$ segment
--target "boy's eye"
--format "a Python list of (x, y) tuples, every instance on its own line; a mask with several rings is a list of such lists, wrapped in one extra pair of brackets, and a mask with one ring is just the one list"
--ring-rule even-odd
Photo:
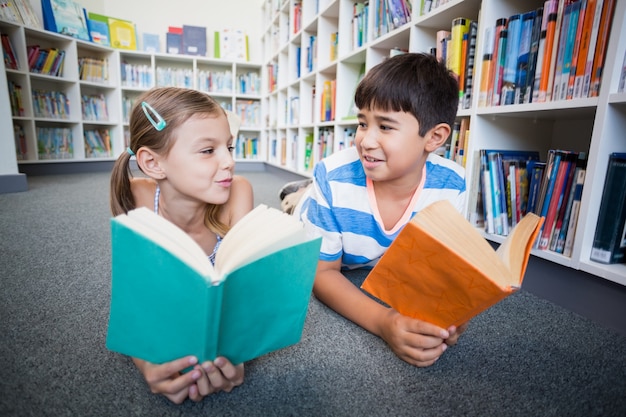
[(363, 122), (359, 122), (358, 125), (359, 128), (365, 128), (366, 126), (367, 125)]
[(214, 150), (213, 148), (207, 148), (209, 149), (205, 149), (201, 151), (201, 153), (210, 154), (211, 154), (215, 151)]
[(392, 128), (390, 127), (385, 125), (381, 125), (380, 128), (382, 130), (389, 130)]

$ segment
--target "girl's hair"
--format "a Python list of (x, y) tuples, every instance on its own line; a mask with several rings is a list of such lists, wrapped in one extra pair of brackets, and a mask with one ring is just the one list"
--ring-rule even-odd
[[(112, 172), (110, 184), (110, 207), (113, 215), (126, 213), (136, 207), (131, 189), (130, 180), (133, 176), (130, 165), (131, 151), (134, 155), (140, 148), (145, 147), (159, 154), (166, 156), (171, 149), (176, 139), (174, 135), (178, 128), (191, 117), (200, 115), (211, 116), (226, 116), (225, 112), (218, 102), (207, 94), (195, 90), (172, 87), (152, 88), (138, 97), (131, 111), (130, 120), (130, 142), (127, 150), (122, 153), (115, 162)], [(224, 235), (229, 228), (217, 220), (221, 205), (208, 204), (205, 216), (205, 223), (208, 228), (216, 233)], [(156, 129), (159, 115), (167, 124), (160, 130)], [(152, 117), (152, 121), (145, 112), (143, 102), (147, 106), (148, 114)]]
[(408, 53), (389, 58), (370, 69), (358, 86), (355, 95), (355, 104), (360, 109), (379, 109), (383, 111), (406, 112), (410, 113), (418, 120), (420, 136), (425, 136), (430, 129), (440, 123), (446, 123), (452, 127), (457, 111), (459, 96), (458, 82), (452, 73), (440, 62), (433, 55), (420, 53)]

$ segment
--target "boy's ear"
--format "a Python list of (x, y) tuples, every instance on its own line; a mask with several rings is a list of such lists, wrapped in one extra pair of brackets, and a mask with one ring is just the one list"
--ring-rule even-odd
[(426, 152), (433, 152), (439, 148), (445, 143), (448, 138), (450, 134), (451, 130), (450, 126), (446, 123), (441, 123), (432, 128), (428, 135), (427, 140), (425, 147)]
[(139, 167), (143, 173), (150, 177), (154, 179), (161, 179), (165, 178), (165, 173), (162, 168), (159, 162), (160, 160), (160, 156), (149, 149), (145, 147), (141, 147), (136, 153), (136, 160)]

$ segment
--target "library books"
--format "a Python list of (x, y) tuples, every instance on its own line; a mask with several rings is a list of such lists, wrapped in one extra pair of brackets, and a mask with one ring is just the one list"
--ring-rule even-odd
[(42, 0), (42, 11), (45, 29), (54, 32), (66, 35), (83, 40), (90, 41), (89, 30), (87, 26), (87, 17), (84, 8), (78, 3), (72, 0)]
[(206, 27), (186, 25), (183, 25), (182, 38), (183, 54), (189, 55), (206, 56), (207, 50), (207, 32)]
[(626, 153), (611, 153), (609, 158), (605, 180), (591, 252), (590, 260), (606, 264), (626, 263)]
[(163, 363), (188, 355), (195, 355), (201, 363), (223, 355), (236, 365), (269, 352), (297, 343), (300, 339), (307, 311), (316, 269), (321, 239), (307, 237), (302, 224), (296, 218), (264, 205), (259, 205), (235, 224), (222, 240), (213, 267), (204, 252), (190, 236), (170, 222), (146, 208), (139, 208), (111, 219), (112, 245), (112, 280), (110, 312), (106, 343), (108, 349), (155, 363)]
[[(566, 100), (598, 96), (600, 88), (606, 51), (615, 8), (615, 0), (580, 0), (572, 2), (565, 0), (547, 0), (542, 7), (523, 13), (515, 14), (506, 19), (506, 42), (501, 32), (497, 35), (495, 25), (485, 32), (485, 39), (491, 45), (483, 45), (483, 58), (490, 56), (493, 60), (490, 65), (482, 64), (489, 73), (481, 72), (481, 95), (479, 99), (479, 106), (514, 104)], [(485, 91), (490, 82), (494, 85), (492, 93), (494, 98), (490, 101)], [(538, 16), (540, 12), (544, 16), (540, 19), (529, 19), (532, 14)], [(518, 85), (526, 88), (526, 92), (516, 91)], [(533, 83), (528, 77), (534, 70)], [(499, 50), (497, 46), (505, 46), (505, 51)], [(527, 20), (520, 31), (525, 15)]]
[(361, 288), (404, 315), (432, 323), (444, 328), (465, 323), (473, 317), (513, 293), (521, 287), (532, 245), (543, 219), (531, 213), (525, 216), (496, 251), (468, 221), (446, 200), (441, 200), (420, 211), (405, 226), (363, 282)]

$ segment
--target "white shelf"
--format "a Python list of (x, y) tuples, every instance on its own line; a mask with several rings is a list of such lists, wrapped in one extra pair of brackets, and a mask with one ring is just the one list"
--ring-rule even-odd
[[(367, 71), (386, 58), (392, 48), (406, 49), (412, 52), (428, 52), (436, 43), (437, 30), (450, 30), (452, 19), (463, 16), (478, 22), (476, 51), (481, 51), (481, 39), (487, 26), (492, 25), (497, 19), (543, 6), (544, 1), (519, 2), (514, 0), (452, 0), (421, 17), (415, 12), (410, 22), (385, 34), (373, 36), (374, 2), (370, 2), (369, 36), (361, 46), (355, 46), (351, 41), (354, 0), (329, 0), (320, 2), (320, 11), (303, 8), (302, 15), (303, 29), (296, 34), (288, 32), (292, 26), (294, 0), (287, 0), (274, 10), (275, 1), (267, 0), (264, 5), (265, 27), (263, 38), (265, 65), (278, 65), (278, 77), (275, 90), (269, 92), (267, 71), (263, 71), (263, 87), (264, 135), (268, 141), (268, 162), (303, 175), (311, 175), (311, 171), (304, 168), (305, 137), (313, 132), (314, 143), (318, 143), (320, 131), (330, 129), (334, 132), (333, 151), (339, 150), (340, 142), (347, 140), (345, 132), (357, 125), (356, 119), (344, 119), (353, 99), (359, 68), (364, 65)], [(549, 149), (571, 149), (588, 154), (588, 165), (572, 258), (548, 251), (532, 250), (533, 256), (570, 268), (584, 271), (626, 286), (626, 265), (605, 266), (589, 260), (609, 152), (626, 151), (626, 93), (617, 93), (617, 87), (626, 45), (626, 2), (617, 1), (607, 52), (599, 97), (550, 102), (477, 108), (478, 95), (474, 93), (471, 108), (460, 110), (456, 116), (470, 118), (470, 135), (466, 166), (468, 189), (474, 190), (478, 178), (473, 178), (476, 151), (480, 149), (535, 149), (545, 156)], [(336, 117), (334, 121), (320, 121), (320, 87), (327, 79), (336, 79)], [(317, 35), (317, 65), (310, 72), (306, 70), (306, 49), (310, 35)], [(338, 59), (332, 60), (318, 54), (327, 54), (330, 49), (330, 37), (326, 35), (334, 31), (339, 32)], [(289, 99), (298, 96), (298, 123), (289, 123), (286, 117)], [(295, 69), (298, 48), (300, 48), (301, 76), (297, 76)], [(473, 80), (481, 80), (480, 66), (476, 66)], [(502, 237), (484, 234), (490, 240), (501, 243)], [(320, 158), (314, 146), (314, 158), (317, 163)], [(315, 98), (312, 93), (313, 84), (316, 88)]]

